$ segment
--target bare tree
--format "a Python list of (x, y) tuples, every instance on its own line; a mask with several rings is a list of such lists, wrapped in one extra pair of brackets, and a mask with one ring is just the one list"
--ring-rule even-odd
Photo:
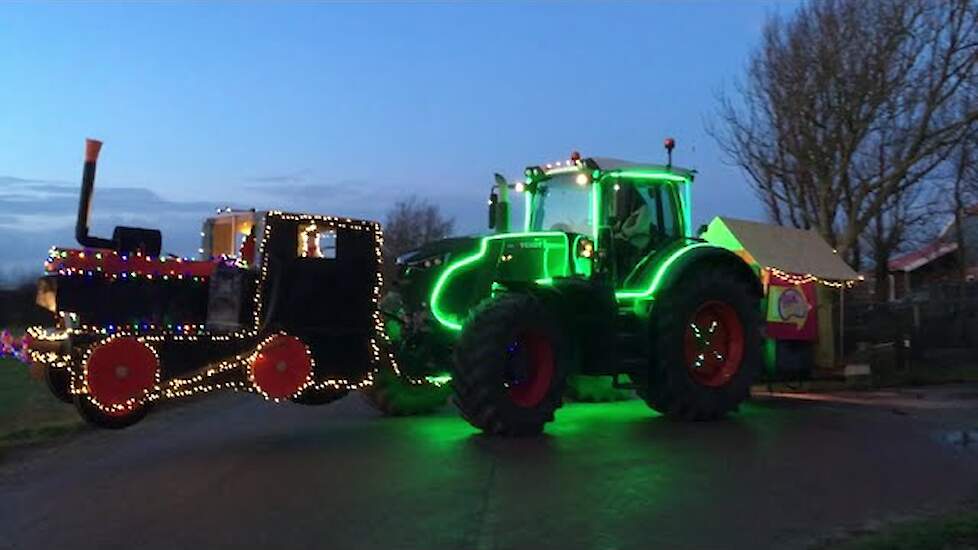
[(446, 237), (451, 233), (454, 226), (454, 220), (443, 215), (438, 206), (416, 196), (412, 196), (407, 199), (398, 201), (387, 213), (384, 229), (384, 249), (388, 257), (395, 257), (429, 242)]
[(931, 186), (917, 186), (902, 191), (891, 198), (870, 222), (861, 242), (869, 252), (874, 274), (874, 295), (876, 300), (882, 302), (889, 298), (889, 262), (896, 255), (932, 241), (938, 229), (934, 224), (935, 196)]
[(745, 80), (736, 85), (736, 98), (720, 96), (719, 125), (710, 129), (731, 162), (745, 171), (773, 222), (816, 230), (848, 259), (859, 261), (859, 242), (871, 223), (907, 209), (908, 191), (925, 182), (933, 170), (944, 162), (978, 121), (978, 103), (971, 101), (961, 110), (961, 99), (978, 75), (978, 7), (975, 0), (826, 0), (807, 2), (789, 21), (773, 16), (765, 26), (762, 44), (751, 58)]
[[(948, 209), (953, 216), (953, 237), (957, 247), (957, 261), (959, 269), (959, 280), (963, 282), (967, 279), (969, 262), (974, 261), (974, 257), (969, 257), (966, 239), (966, 220), (969, 215), (974, 213), (974, 204), (978, 197), (978, 127), (975, 127), (967, 138), (956, 144), (955, 149), (949, 160), (949, 178)], [(968, 97), (962, 99), (962, 108), (966, 108), (969, 103), (974, 101), (974, 95), (978, 90), (970, 88)]]

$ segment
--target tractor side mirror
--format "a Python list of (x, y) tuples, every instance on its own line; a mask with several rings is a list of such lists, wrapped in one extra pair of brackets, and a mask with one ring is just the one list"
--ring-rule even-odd
[(488, 225), (489, 229), (494, 229), (496, 226), (498, 202), (498, 195), (496, 191), (492, 191), (489, 198), (488, 205), (489, 205), (488, 212)]

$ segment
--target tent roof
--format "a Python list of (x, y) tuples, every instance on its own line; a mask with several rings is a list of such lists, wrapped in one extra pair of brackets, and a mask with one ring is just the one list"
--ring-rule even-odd
[(725, 217), (717, 217), (710, 223), (708, 231), (704, 236), (707, 240), (711, 240), (711, 234), (718, 235), (721, 231), (720, 227), (714, 228), (715, 224), (722, 224), (743, 248), (760, 266), (777, 268), (783, 271), (799, 274), (810, 274), (823, 279), (834, 280), (855, 280), (860, 276), (836, 254), (825, 240), (815, 231), (762, 223)]

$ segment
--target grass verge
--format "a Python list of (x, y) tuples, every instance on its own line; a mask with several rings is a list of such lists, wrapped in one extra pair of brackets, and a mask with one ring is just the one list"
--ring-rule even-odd
[(954, 549), (978, 548), (978, 510), (969, 510), (942, 517), (912, 520), (895, 524), (879, 532), (860, 536), (834, 547), (845, 550), (913, 550)]
[(34, 371), (23, 364), (12, 359), (0, 359), (0, 448), (36, 442), (79, 430), (83, 427), (83, 423), (72, 406), (61, 402), (51, 395), (44, 382)]

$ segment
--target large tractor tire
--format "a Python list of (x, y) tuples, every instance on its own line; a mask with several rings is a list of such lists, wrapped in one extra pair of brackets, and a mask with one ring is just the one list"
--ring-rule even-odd
[(439, 386), (429, 383), (413, 383), (397, 375), (389, 369), (381, 369), (378, 373), (372, 386), (363, 390), (363, 394), (367, 401), (377, 410), (387, 416), (406, 416), (432, 413), (445, 405), (451, 393), (451, 386), (447, 384)]
[(671, 418), (685, 420), (713, 420), (735, 409), (749, 396), (750, 388), (762, 367), (760, 328), (760, 296), (745, 277), (729, 269), (716, 268), (691, 271), (680, 282), (657, 297), (652, 313), (653, 318), (651, 323), (653, 351), (647, 380), (638, 380), (638, 393), (652, 408)]
[(567, 381), (566, 397), (574, 402), (589, 403), (614, 402), (635, 399), (634, 391), (614, 387), (611, 377), (603, 376), (570, 375)]
[(159, 373), (159, 362), (153, 350), (143, 342), (131, 337), (119, 337), (98, 345), (88, 356), (83, 371), (84, 381), (89, 393), (74, 395), (74, 403), (80, 415), (89, 423), (99, 428), (120, 429), (135, 424), (147, 414), (151, 403), (145, 398), (157, 382)]
[(107, 412), (98, 406), (90, 396), (86, 394), (74, 395), (74, 404), (80, 415), (87, 423), (96, 427), (106, 429), (122, 429), (137, 423), (145, 417), (149, 411), (150, 403), (138, 405), (131, 409), (117, 412)]
[(455, 402), (463, 416), (474, 426), (488, 433), (509, 436), (535, 435), (541, 433), (545, 424), (553, 420), (556, 409), (560, 407), (570, 360), (569, 343), (557, 319), (537, 298), (521, 294), (508, 294), (496, 299), (489, 299), (480, 304), (466, 323), (456, 349), (454, 379)]

